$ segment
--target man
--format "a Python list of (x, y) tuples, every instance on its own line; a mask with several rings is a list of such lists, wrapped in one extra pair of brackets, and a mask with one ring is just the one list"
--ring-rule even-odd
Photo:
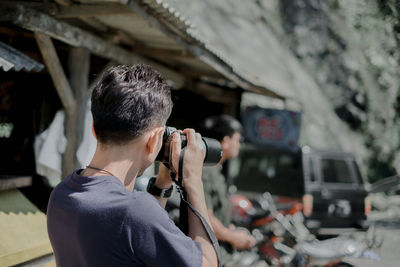
[(203, 124), (203, 135), (219, 140), (221, 143), (223, 154), (218, 166), (214, 167), (203, 167), (203, 180), (205, 197), (209, 215), (213, 229), (220, 243), (222, 257), (224, 263), (229, 265), (232, 258), (233, 249), (241, 250), (248, 249), (254, 246), (256, 241), (252, 236), (248, 234), (247, 230), (237, 229), (231, 222), (230, 210), (226, 179), (222, 172), (222, 163), (229, 159), (237, 157), (239, 151), (242, 127), (239, 121), (228, 115), (221, 115), (207, 118)]
[[(90, 164), (85, 169), (76, 171), (62, 181), (53, 191), (49, 201), (47, 218), (49, 236), (53, 248), (57, 266), (217, 266), (217, 258), (212, 245), (200, 221), (193, 213), (189, 212), (189, 238), (182, 233), (169, 218), (165, 210), (166, 199), (159, 196), (153, 196), (146, 192), (133, 191), (135, 180), (155, 159), (162, 146), (165, 124), (171, 112), (172, 106), (169, 87), (160, 75), (147, 66), (141, 65), (113, 67), (107, 71), (94, 89), (92, 95), (93, 130), (98, 142), (96, 151)], [(200, 135), (191, 129), (184, 129), (187, 139), (183, 169), (183, 178), (189, 201), (203, 216), (209, 223), (201, 178), (204, 151)], [(156, 195), (162, 190), (172, 187), (172, 181), (168, 171), (161, 163), (160, 172), (153, 185), (157, 190), (150, 192)], [(181, 142), (179, 134), (174, 134), (172, 142), (172, 163), (174, 170), (178, 169)]]

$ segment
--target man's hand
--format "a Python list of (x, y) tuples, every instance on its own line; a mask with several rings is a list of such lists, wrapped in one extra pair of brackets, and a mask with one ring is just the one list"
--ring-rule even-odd
[[(187, 145), (185, 149), (183, 164), (183, 181), (187, 194), (188, 199), (195, 209), (201, 214), (208, 224), (210, 223), (204, 197), (203, 185), (201, 178), (203, 164), (205, 153), (202, 139), (200, 134), (196, 133), (193, 129), (186, 129), (182, 132), (185, 133), (187, 138)], [(217, 266), (218, 261), (217, 256), (211, 241), (200, 220), (193, 212), (188, 211), (189, 236), (201, 244), (203, 259), (202, 267), (209, 266)], [(179, 159), (181, 151), (181, 139), (179, 133), (174, 133), (172, 140), (172, 162), (173, 168), (177, 171), (179, 167)]]
[(213, 229), (218, 239), (218, 240), (226, 242), (232, 245), (233, 248), (240, 250), (249, 249), (255, 245), (257, 241), (253, 236), (251, 236), (247, 229), (241, 228), (237, 228), (232, 224), (229, 225), (229, 228), (227, 228), (222, 224), (220, 220), (213, 215), (213, 211), (209, 208), (208, 212), (211, 219)]
[[(193, 129), (186, 129), (182, 132), (186, 134), (187, 140), (187, 145), (185, 151), (183, 166), (183, 170), (184, 186), (188, 189), (188, 187), (198, 186), (201, 182), (201, 178), (203, 163), (205, 155), (204, 147), (202, 139), (200, 134), (195, 132)], [(174, 133), (172, 140), (172, 164), (177, 174), (178, 174), (179, 163), (179, 159), (181, 151), (181, 138), (179, 133)]]
[(236, 249), (240, 250), (249, 249), (255, 245), (256, 243), (256, 239), (247, 232), (249, 231), (242, 229), (234, 229), (236, 230), (231, 230), (231, 234), (230, 236), (229, 243)]

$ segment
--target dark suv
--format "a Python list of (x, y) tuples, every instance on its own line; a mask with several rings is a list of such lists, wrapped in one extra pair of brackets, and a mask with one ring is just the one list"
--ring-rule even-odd
[(313, 149), (307, 146), (294, 153), (267, 149), (246, 144), (242, 146), (239, 157), (231, 162), (228, 171), (233, 183), (239, 191), (250, 198), (267, 191), (276, 197), (278, 202), (298, 201), (303, 203), (303, 210), (306, 220), (306, 225), (311, 229), (334, 230), (331, 228), (346, 227), (354, 228), (362, 226), (366, 218), (365, 213), (370, 207), (365, 186), (353, 155), (345, 152)]

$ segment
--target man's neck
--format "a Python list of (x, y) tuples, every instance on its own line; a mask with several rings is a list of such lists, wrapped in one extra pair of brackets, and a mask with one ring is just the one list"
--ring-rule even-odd
[(136, 149), (131, 145), (127, 145), (123, 147), (119, 146), (112, 146), (104, 147), (98, 146), (92, 160), (88, 165), (105, 171), (101, 171), (96, 169), (86, 168), (82, 174), (86, 176), (98, 176), (105, 175), (106, 172), (110, 173), (121, 181), (122, 184), (130, 191), (134, 190), (133, 189), (136, 177), (142, 173), (143, 169), (141, 160), (139, 148), (137, 147), (136, 153), (132, 153)]

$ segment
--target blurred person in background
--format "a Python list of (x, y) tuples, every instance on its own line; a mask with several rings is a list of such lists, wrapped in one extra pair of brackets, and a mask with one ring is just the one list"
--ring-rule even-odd
[(202, 176), (207, 207), (212, 226), (221, 247), (222, 260), (225, 265), (229, 266), (236, 257), (233, 256), (235, 250), (245, 250), (249, 249), (255, 245), (256, 241), (254, 237), (250, 235), (246, 229), (236, 228), (231, 222), (229, 198), (226, 178), (222, 172), (222, 164), (228, 160), (237, 157), (239, 152), (241, 138), (242, 126), (240, 122), (231, 116), (227, 115), (211, 116), (203, 122), (202, 129), (202, 135), (219, 140), (221, 144), (223, 153), (222, 158), (217, 166), (209, 167), (203, 167), (203, 174)]

